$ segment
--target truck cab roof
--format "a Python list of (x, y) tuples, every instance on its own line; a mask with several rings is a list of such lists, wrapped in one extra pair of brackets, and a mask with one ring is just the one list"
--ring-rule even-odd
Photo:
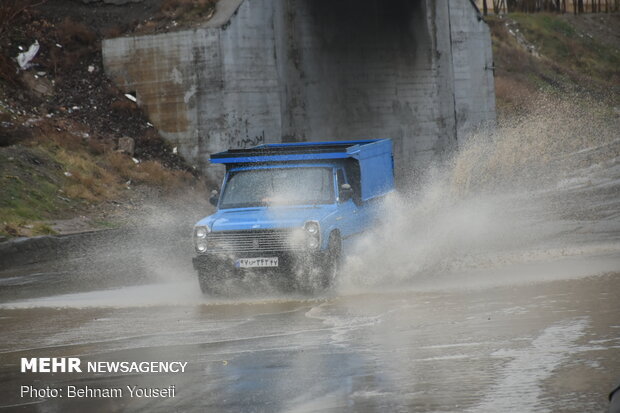
[(225, 164), (228, 171), (241, 167), (252, 168), (252, 166), (303, 164), (309, 162), (336, 160), (356, 169), (356, 173), (359, 177), (359, 187), (361, 191), (361, 200), (365, 201), (385, 194), (393, 189), (394, 183), (392, 148), (392, 142), (388, 139), (374, 139), (372, 140), (338, 141), (330, 142), (314, 142), (271, 144), (266, 144), (244, 149), (233, 149), (211, 155), (211, 163)]

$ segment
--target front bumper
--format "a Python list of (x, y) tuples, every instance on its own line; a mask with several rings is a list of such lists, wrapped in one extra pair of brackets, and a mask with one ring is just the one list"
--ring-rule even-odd
[[(319, 268), (324, 261), (326, 257), (325, 253), (321, 251), (313, 252), (277, 252), (266, 252), (250, 254), (238, 254), (230, 255), (226, 254), (208, 253), (202, 254), (192, 258), (193, 266), (196, 271), (207, 270), (213, 271), (214, 270), (242, 275), (250, 272), (254, 273), (293, 272), (301, 268)], [(249, 258), (270, 258), (273, 257), (278, 257), (278, 267), (254, 268), (238, 268), (234, 265), (238, 259)]]

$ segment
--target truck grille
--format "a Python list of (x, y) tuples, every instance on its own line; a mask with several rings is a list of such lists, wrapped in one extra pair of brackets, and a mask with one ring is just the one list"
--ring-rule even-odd
[(224, 252), (228, 253), (237, 252), (260, 252), (283, 251), (290, 251), (299, 250), (304, 247), (303, 237), (293, 237), (293, 231), (289, 230), (252, 230), (250, 231), (233, 231), (213, 232), (208, 235), (207, 241), (208, 251), (213, 252)]

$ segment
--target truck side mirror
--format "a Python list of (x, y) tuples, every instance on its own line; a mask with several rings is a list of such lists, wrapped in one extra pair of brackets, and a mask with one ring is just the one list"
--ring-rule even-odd
[(341, 185), (340, 190), (340, 200), (341, 202), (345, 202), (349, 200), (353, 197), (353, 190), (350, 184), (345, 183)]
[(217, 206), (219, 202), (219, 194), (217, 190), (213, 190), (209, 199), (209, 201), (211, 204), (212, 205), (217, 207)]

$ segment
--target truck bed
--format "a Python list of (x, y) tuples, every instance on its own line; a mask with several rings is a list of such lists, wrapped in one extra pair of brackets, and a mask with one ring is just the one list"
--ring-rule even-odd
[(339, 141), (329, 142), (314, 142), (271, 144), (267, 144), (245, 149), (233, 149), (211, 155), (211, 163), (225, 164), (228, 169), (241, 165), (262, 164), (302, 163), (309, 161), (332, 160), (342, 160), (342, 162), (354, 163), (359, 170), (361, 193), (361, 200), (365, 201), (385, 194), (393, 189), (394, 183), (392, 148), (392, 142), (388, 139), (376, 139), (372, 140)]

